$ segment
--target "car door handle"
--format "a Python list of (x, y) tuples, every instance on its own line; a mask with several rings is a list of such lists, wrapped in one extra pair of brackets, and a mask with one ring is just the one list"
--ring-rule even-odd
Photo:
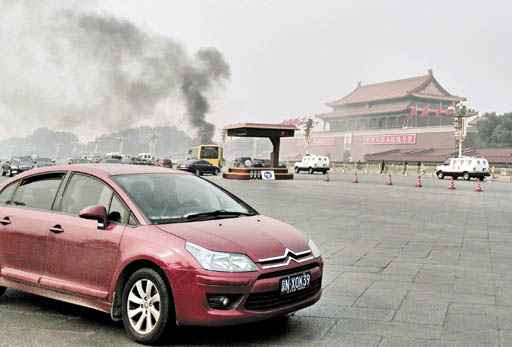
[(0, 224), (5, 225), (11, 224), (10, 218), (8, 217), (4, 217), (4, 218), (0, 220)]
[(54, 225), (53, 227), (49, 228), (49, 232), (50, 231), (56, 234), (61, 233), (65, 230), (59, 225)]

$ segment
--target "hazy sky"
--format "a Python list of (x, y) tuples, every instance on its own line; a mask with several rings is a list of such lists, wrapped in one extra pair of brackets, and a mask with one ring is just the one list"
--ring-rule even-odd
[[(431, 67), (436, 77), (451, 93), (467, 97), (469, 104), (481, 112), (495, 111), (500, 112), (512, 111), (509, 82), (512, 78), (512, 26), (510, 22), (512, 7), (509, 1), (409, 1), (319, 0), (315, 1), (283, 0), (266, 1), (262, 0), (95, 0), (74, 2), (49, 0), (47, 4), (64, 4), (68, 7), (78, 4), (87, 11), (101, 12), (128, 19), (147, 31), (167, 36), (180, 43), (192, 54), (202, 47), (214, 46), (221, 51), (231, 67), (231, 80), (224, 89), (215, 91), (212, 113), (208, 117), (219, 127), (232, 122), (255, 121), (278, 122), (286, 118), (318, 114), (329, 110), (324, 103), (351, 92), (358, 82), (368, 83), (403, 78), (425, 74)], [(34, 12), (41, 11), (44, 3), (25, 1), (34, 5)], [(19, 128), (26, 127), (32, 123), (19, 119)], [(9, 41), (10, 33), (3, 32), (4, 41)], [(2, 129), (6, 130), (11, 123), (4, 122)], [(12, 28), (18, 19), (13, 18)], [(0, 0), (7, 3), (12, 0)]]
[(215, 46), (223, 52), (232, 69), (232, 80), (216, 105), (215, 118), (224, 118), (226, 122), (243, 121), (277, 121), (291, 116), (315, 114), (327, 110), (324, 103), (351, 91), (359, 80), (366, 83), (426, 74), (428, 68), (432, 68), (436, 77), (451, 93), (467, 97), (470, 104), (482, 112), (491, 111), (512, 111), (512, 100), (510, 96), (512, 76), (512, 26), (510, 22), (512, 7), (509, 1), (361, 1), (320, 0), (313, 1), (283, 0), (279, 1), (205, 0), (170, 1), (108, 0), (101, 2), (103, 8), (118, 15), (127, 17), (154, 31), (174, 37), (192, 50), (205, 46)]

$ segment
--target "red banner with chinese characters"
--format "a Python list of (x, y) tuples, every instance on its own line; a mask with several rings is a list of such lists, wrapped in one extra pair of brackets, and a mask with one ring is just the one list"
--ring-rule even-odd
[(364, 144), (377, 145), (391, 145), (412, 144), (416, 144), (416, 140), (417, 134), (397, 134), (395, 135), (376, 135), (366, 136), (364, 139)]

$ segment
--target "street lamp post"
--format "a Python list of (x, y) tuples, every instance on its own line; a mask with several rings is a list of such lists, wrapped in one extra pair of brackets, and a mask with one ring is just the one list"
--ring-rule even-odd
[(469, 108), (465, 105), (460, 102), (456, 104), (454, 109), (455, 113), (455, 121), (454, 126), (456, 131), (455, 136), (458, 141), (458, 157), (462, 157), (463, 149), (463, 143), (466, 136), (467, 129), (466, 118), (472, 117), (478, 114), (475, 110)]

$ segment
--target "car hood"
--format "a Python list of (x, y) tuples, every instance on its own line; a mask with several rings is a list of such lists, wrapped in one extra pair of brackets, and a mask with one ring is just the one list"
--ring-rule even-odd
[(249, 217), (229, 218), (196, 222), (159, 225), (157, 227), (164, 231), (213, 251), (240, 253), (246, 254), (255, 261), (265, 258), (277, 257), (284, 255), (287, 248), (295, 252), (308, 251), (307, 241), (303, 235), (295, 228), (287, 224), (268, 217), (258, 215)]

